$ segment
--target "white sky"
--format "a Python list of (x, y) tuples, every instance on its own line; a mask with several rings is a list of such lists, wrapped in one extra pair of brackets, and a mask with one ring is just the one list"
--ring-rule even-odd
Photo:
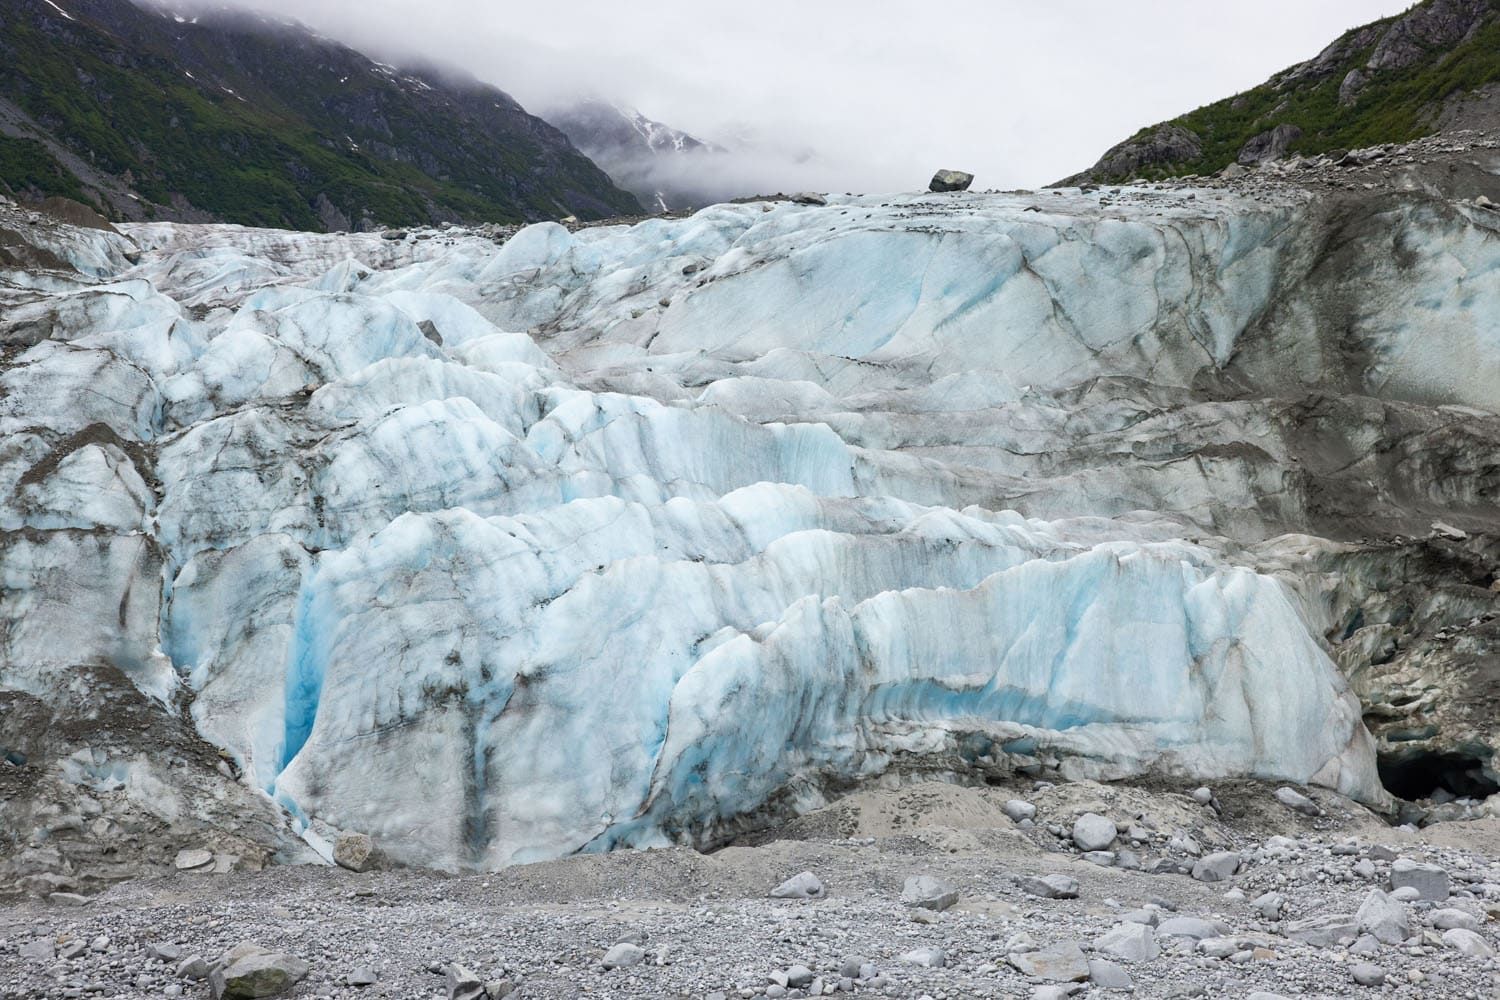
[(774, 156), (810, 148), (817, 154), (801, 185), (828, 190), (879, 191), (922, 187), (938, 166), (970, 170), (979, 188), (1036, 187), (1088, 166), (1107, 148), (1139, 128), (1251, 87), (1288, 65), (1310, 58), (1345, 29), (1407, 9), (1411, 0), (1259, 0), (1236, 4), (1183, 0), (979, 0), (948, 4), (910, 0), (767, 0), (732, 4), (711, 0), (489, 0), (239, 0), (291, 16), (378, 57), (408, 52), (454, 64), (504, 89), (538, 113), (565, 94), (592, 90), (705, 138), (725, 142), (754, 135)]

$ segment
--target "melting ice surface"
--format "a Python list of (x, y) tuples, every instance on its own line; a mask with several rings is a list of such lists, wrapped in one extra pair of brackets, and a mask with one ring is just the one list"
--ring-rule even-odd
[(159, 225), (131, 228), (149, 253), (135, 269), (98, 283), (57, 281), (26, 316), (50, 331), (0, 375), (5, 506), (6, 682), (43, 691), (73, 664), (106, 657), (163, 698), (185, 687), (200, 731), (236, 756), (246, 776), (307, 822), (371, 832), (401, 859), (451, 867), (492, 866), (592, 849), (709, 838), (863, 776), (915, 772), (984, 774), (1037, 763), (1080, 776), (1255, 774), (1324, 784), (1373, 800), (1381, 795), (1359, 707), (1282, 584), (1189, 540), (1195, 511), (1235, 503), (1232, 472), (1153, 468), (1148, 503), (1104, 464), (1064, 469), (1058, 442), (1100, 434), (1124, 441), (1152, 409), (1150, 388), (1122, 404), (1098, 380), (1171, 388), (1226, 360), (1269, 301), (1297, 207), (1169, 201), (1116, 218), (1074, 195), (1029, 213), (1021, 199), (845, 199), (825, 208), (721, 205), (684, 220), (581, 231), (534, 225), (503, 246), (463, 234), (402, 242)]

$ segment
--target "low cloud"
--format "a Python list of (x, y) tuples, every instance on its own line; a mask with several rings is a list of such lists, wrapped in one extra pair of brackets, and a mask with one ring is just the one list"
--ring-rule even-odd
[(1090, 165), (1104, 149), (1145, 125), (1251, 87), (1283, 67), (1307, 58), (1349, 27), (1404, 10), (1408, 0), (1263, 0), (1259, 4), (1205, 6), (1196, 0), (1144, 0), (1124, 7), (1099, 0), (1057, 0), (1049, 5), (1004, 1), (947, 6), (909, 0), (765, 0), (752, 4), (705, 4), (698, 0), (570, 0), (563, 4), (520, 4), (457, 0), (423, 0), (419, 12), (406, 0), (245, 0), (240, 4), (291, 16), (386, 61), (448, 62), (508, 91), (530, 109), (544, 110), (582, 94), (598, 93), (733, 151), (717, 168), (727, 189), (877, 191), (921, 188), (938, 166), (970, 170), (978, 187), (1038, 186)]

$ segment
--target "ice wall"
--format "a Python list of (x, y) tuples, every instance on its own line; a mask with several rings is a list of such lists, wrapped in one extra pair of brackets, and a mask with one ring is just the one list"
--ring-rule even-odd
[[(1301, 239), (1303, 205), (1139, 193), (1117, 205), (1073, 194), (834, 200), (828, 207), (721, 205), (687, 219), (584, 231), (534, 225), (503, 246), (459, 232), (426, 243), (264, 234), (225, 227), (138, 227), (145, 257), (129, 274), (37, 290), (23, 320), (51, 331), (0, 371), (0, 604), (3, 683), (45, 692), (77, 664), (107, 658), (164, 701), (189, 690), (197, 726), (302, 821), (375, 833), (401, 859), (453, 867), (496, 865), (583, 850), (706, 838), (829, 784), (894, 770), (983, 773), (1038, 763), (1074, 775), (1260, 776), (1320, 782), (1375, 802), (1382, 797), (1357, 702), (1278, 581), (1238, 564), (1222, 535), (1261, 533), (1302, 514), (1268, 410), (1194, 388), (1250, 350)], [(1476, 237), (1448, 249), (1481, 260), (1491, 245)]]

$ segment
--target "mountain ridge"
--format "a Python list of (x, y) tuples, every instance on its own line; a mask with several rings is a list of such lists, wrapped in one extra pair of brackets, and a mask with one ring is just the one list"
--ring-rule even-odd
[(633, 193), (646, 206), (662, 212), (698, 207), (746, 192), (723, 190), (723, 182), (713, 176), (711, 157), (727, 154), (727, 149), (642, 114), (639, 110), (592, 96), (543, 111), (545, 118), (566, 134), (577, 147), (607, 171), (618, 184)]
[(451, 71), (401, 69), (381, 63), (298, 25), (222, 8), (187, 17), (162, 7), (111, 0), (4, 0), (0, 7), (0, 176), (17, 194), (60, 195), (94, 203), (113, 218), (235, 222), (316, 230), (465, 221), (519, 222), (573, 215), (588, 219), (638, 213), (641, 206), (556, 130), (496, 88)]
[(1057, 186), (1214, 173), (1233, 163), (1251, 165), (1291, 153), (1311, 155), (1415, 139), (1438, 131), (1468, 127), (1476, 117), (1491, 113), (1489, 99), (1466, 104), (1465, 97), (1491, 97), (1500, 81), (1500, 3), (1495, 0), (1425, 0), (1403, 13), (1349, 30), (1310, 59), (1282, 71), (1259, 86), (1143, 129), (1110, 149), (1092, 167), (1057, 182)]

